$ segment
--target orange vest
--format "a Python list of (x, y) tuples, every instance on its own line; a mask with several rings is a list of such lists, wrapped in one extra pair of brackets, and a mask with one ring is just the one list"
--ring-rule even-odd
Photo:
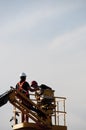
[(22, 87), (25, 81), (21, 83), (19, 81), (18, 85), (18, 89), (20, 92), (23, 88)]
[(24, 90), (21, 92), (23, 92), (28, 96), (29, 95), (28, 91), (25, 91), (22, 86), (24, 86), (22, 85), (26, 82), (25, 81), (21, 83), (19, 81), (18, 85), (18, 89), (19, 91)]

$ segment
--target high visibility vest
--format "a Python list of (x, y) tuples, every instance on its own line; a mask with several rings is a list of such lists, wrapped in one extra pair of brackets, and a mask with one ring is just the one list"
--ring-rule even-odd
[(25, 81), (21, 83), (19, 81), (18, 86), (18, 90), (21, 91), (21, 92), (26, 94), (26, 96), (29, 96), (29, 92), (23, 89), (23, 87), (22, 87), (25, 82)]
[(25, 82), (25, 81), (21, 83), (19, 81), (18, 86), (18, 90), (20, 91), (24, 88), (22, 87)]

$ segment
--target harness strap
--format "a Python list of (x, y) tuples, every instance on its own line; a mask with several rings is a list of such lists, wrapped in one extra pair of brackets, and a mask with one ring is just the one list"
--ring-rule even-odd
[(19, 86), (18, 89), (20, 92), (23, 88), (22, 87), (25, 82), (25, 81), (21, 83), (19, 81), (18, 86)]

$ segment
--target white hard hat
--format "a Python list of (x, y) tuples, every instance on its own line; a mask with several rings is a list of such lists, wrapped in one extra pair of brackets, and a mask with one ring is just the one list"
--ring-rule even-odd
[(23, 72), (18, 76), (22, 77), (22, 76), (26, 77), (27, 75)]

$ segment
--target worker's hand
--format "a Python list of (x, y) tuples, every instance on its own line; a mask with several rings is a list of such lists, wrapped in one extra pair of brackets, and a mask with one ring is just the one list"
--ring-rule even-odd
[(33, 89), (37, 90), (35, 91), (39, 90), (39, 87), (37, 87)]

